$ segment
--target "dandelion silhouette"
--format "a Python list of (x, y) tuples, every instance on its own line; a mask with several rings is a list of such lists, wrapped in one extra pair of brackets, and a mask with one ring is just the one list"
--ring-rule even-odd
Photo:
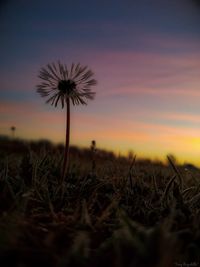
[(96, 93), (91, 91), (91, 87), (97, 84), (97, 81), (93, 77), (94, 73), (86, 66), (82, 66), (78, 63), (79, 64), (72, 64), (69, 69), (66, 65), (59, 62), (56, 64), (54, 63), (46, 65), (46, 68), (41, 68), (38, 76), (42, 81), (37, 87), (37, 92), (43, 97), (48, 97), (46, 102), (56, 107), (59, 103), (63, 109), (66, 105), (66, 139), (62, 172), (61, 182), (63, 182), (65, 177), (66, 171), (68, 167), (69, 157), (70, 128), (70, 104), (77, 105), (81, 104), (83, 105), (87, 105), (86, 100), (93, 100)]
[(97, 141), (93, 140), (91, 142), (91, 150), (95, 152), (96, 150), (96, 142)]
[(15, 126), (11, 126), (10, 129), (11, 131), (11, 135), (14, 139), (16, 128)]
[(93, 174), (96, 168), (95, 153), (97, 152), (96, 145), (96, 141), (94, 140), (91, 141), (91, 145), (92, 159), (92, 172)]

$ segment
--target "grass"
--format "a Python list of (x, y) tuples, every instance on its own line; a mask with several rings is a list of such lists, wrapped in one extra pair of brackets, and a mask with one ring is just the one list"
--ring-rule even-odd
[(59, 182), (63, 151), (63, 146), (54, 146), (46, 141), (31, 143), (1, 138), (0, 144), (0, 266), (43, 266), (62, 267), (66, 266), (101, 267), (163, 266), (161, 267), (176, 266), (180, 264), (194, 264), (198, 266), (200, 259), (200, 190), (199, 169), (192, 169), (186, 170), (184, 166), (176, 166), (170, 157), (168, 165), (135, 158), (129, 159), (121, 157), (116, 157), (111, 153), (96, 150), (95, 155), (91, 149), (80, 150), (74, 147), (70, 148), (70, 161), (68, 177), (62, 189)]

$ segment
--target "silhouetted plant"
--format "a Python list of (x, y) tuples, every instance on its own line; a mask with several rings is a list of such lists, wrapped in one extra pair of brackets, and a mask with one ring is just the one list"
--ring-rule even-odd
[(95, 153), (97, 152), (96, 145), (96, 141), (94, 140), (91, 141), (91, 145), (92, 159), (92, 172), (94, 172), (96, 168), (96, 167)]
[(11, 126), (10, 128), (12, 137), (14, 138), (15, 134), (16, 128), (15, 126)]
[(69, 157), (70, 128), (70, 103), (72, 102), (73, 105), (78, 105), (80, 104), (85, 105), (87, 104), (85, 100), (90, 99), (90, 100), (94, 99), (95, 93), (91, 91), (91, 87), (97, 84), (96, 80), (92, 78), (94, 74), (87, 66), (82, 66), (79, 64), (72, 64), (69, 69), (65, 64), (57, 63), (47, 64), (46, 68), (41, 68), (38, 76), (42, 81), (37, 87), (37, 92), (43, 97), (49, 97), (46, 102), (57, 107), (58, 103), (60, 103), (62, 107), (66, 106), (66, 112), (67, 110), (66, 119), (66, 141), (65, 146), (64, 159), (62, 171), (62, 176), (61, 181), (63, 182), (68, 165)]

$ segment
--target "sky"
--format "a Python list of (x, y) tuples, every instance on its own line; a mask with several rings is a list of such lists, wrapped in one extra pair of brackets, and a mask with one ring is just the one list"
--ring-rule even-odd
[(36, 85), (40, 83), (38, 76), (39, 70), (48, 63), (60, 61), (70, 66), (72, 62), (86, 65), (93, 70), (98, 83), (93, 89), (96, 93), (95, 100), (89, 101), (87, 106), (78, 106), (72, 107), (71, 129), (71, 144), (89, 148), (91, 140), (96, 140), (97, 147), (123, 154), (133, 151), (136, 155), (156, 159), (165, 159), (167, 154), (173, 154), (181, 162), (190, 162), (200, 166), (200, 6), (199, 1), (185, 0), (100, 0), (64, 0), (50, 1), (2, 0), (0, 4), (0, 33), (1, 38), (0, 59), (0, 135), (11, 135), (10, 128), (13, 124), (16, 128), (16, 137), (30, 139), (48, 139), (56, 143), (64, 142), (65, 132), (65, 111), (46, 104), (44, 99), (36, 92)]

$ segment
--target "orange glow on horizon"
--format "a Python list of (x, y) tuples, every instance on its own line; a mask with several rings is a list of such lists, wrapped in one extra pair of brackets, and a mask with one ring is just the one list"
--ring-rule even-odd
[[(180, 127), (169, 125), (141, 122), (135, 118), (133, 121), (123, 121), (121, 117), (116, 118), (91, 115), (75, 112), (73, 118), (71, 132), (71, 144), (89, 148), (91, 140), (95, 139), (97, 143), (97, 147), (104, 149), (113, 151), (117, 154), (127, 155), (128, 151), (133, 151), (139, 157), (147, 157), (151, 159), (159, 159), (165, 161), (167, 153), (174, 154), (180, 163), (187, 162), (191, 162), (200, 167), (199, 161), (200, 147), (200, 129), (194, 129), (187, 127)], [(56, 143), (64, 142), (65, 130), (65, 114), (61, 110), (56, 112), (40, 111), (37, 106), (31, 108), (32, 112), (30, 115), (30, 105), (20, 105), (14, 104), (10, 105), (6, 102), (5, 106), (1, 105), (1, 109), (3, 109), (5, 113), (11, 110), (17, 115), (15, 120), (8, 121), (7, 119), (1, 123), (1, 134), (5, 133), (10, 135), (10, 125), (16, 125), (16, 137), (28, 139), (49, 139)], [(198, 123), (200, 119), (198, 115), (196, 117), (188, 114), (159, 114), (161, 116), (176, 120), (187, 120)], [(21, 121), (20, 117), (23, 114), (27, 115)], [(38, 127), (33, 126), (38, 124)]]

